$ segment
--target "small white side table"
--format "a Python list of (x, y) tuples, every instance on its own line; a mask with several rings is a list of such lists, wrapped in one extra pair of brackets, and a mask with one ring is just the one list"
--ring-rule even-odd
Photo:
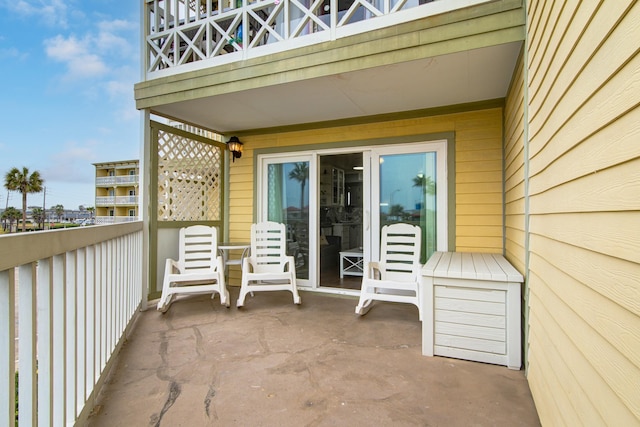
[(340, 252), (340, 278), (344, 278), (345, 275), (358, 276), (363, 276), (363, 253), (362, 249), (356, 248)]
[[(225, 274), (226, 276), (227, 265), (238, 265), (242, 266), (243, 259), (248, 255), (250, 248), (250, 243), (236, 243), (224, 242), (218, 244), (218, 249), (223, 259), (223, 263), (225, 270)], [(230, 251), (232, 250), (242, 250), (241, 258), (229, 259)]]

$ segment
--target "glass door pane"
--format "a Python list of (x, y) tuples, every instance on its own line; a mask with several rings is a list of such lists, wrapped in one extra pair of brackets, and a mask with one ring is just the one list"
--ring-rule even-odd
[(422, 248), (421, 262), (424, 263), (429, 256), (435, 251), (435, 241), (437, 225), (436, 220), (435, 186), (436, 176), (435, 163), (436, 157), (435, 153), (417, 153), (413, 154), (389, 155), (380, 156), (380, 201), (379, 205), (380, 229), (385, 225), (396, 223), (407, 223), (420, 226), (422, 230)]
[(282, 163), (269, 162), (266, 166), (266, 182), (267, 186), (266, 197), (266, 220), (283, 223), (287, 226), (287, 251), (289, 255), (294, 256), (296, 263), (296, 271), (298, 279), (309, 279), (310, 270), (309, 265), (309, 244), (310, 238), (309, 229), (309, 170), (310, 162), (305, 160)]
[(359, 290), (361, 285), (363, 258), (363, 217), (364, 199), (363, 152), (343, 152), (338, 154), (332, 153), (319, 155), (319, 201), (318, 205), (319, 231), (318, 253), (319, 257), (319, 287), (340, 289)]
[(446, 145), (442, 143), (428, 143), (418, 146), (410, 147), (392, 152), (383, 149), (378, 151), (372, 158), (372, 163), (380, 166), (372, 169), (372, 181), (378, 185), (372, 189), (372, 206), (379, 206), (373, 210), (372, 229), (376, 232), (371, 236), (374, 258), (378, 256), (380, 231), (384, 225), (402, 222), (420, 226), (422, 231), (421, 263), (425, 263), (435, 250), (447, 250), (446, 191)]

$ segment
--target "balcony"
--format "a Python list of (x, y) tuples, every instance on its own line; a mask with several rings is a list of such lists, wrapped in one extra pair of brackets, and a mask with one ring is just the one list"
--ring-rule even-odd
[(132, 206), (138, 204), (138, 196), (100, 196), (96, 198), (96, 206)]
[[(183, 7), (182, 12), (165, 11), (166, 2), (148, 0), (145, 4), (144, 78), (135, 88), (136, 106), (159, 115), (225, 133), (345, 120), (362, 120), (380, 115), (433, 109), (503, 98), (509, 86), (525, 33), (524, 5), (522, 0), (438, 0), (423, 4), (388, 1), (386, 7), (381, 2), (358, 0), (346, 6), (338, 1), (329, 2), (329, 18), (320, 13), (321, 2), (317, 1), (302, 10), (299, 0), (244, 1), (243, 6), (214, 13), (214, 4), (207, 3), (200, 16), (185, 6), (185, 1), (170, 3)], [(256, 27), (244, 35), (242, 46), (237, 42), (237, 28)], [(302, 15), (295, 24), (292, 9)], [(289, 11), (288, 19), (273, 16)], [(218, 22), (230, 16), (235, 17), (226, 23)], [(343, 21), (348, 16), (361, 21)], [(267, 17), (260, 17), (259, 12), (269, 13)]]
[(125, 186), (130, 185), (137, 185), (139, 182), (139, 175), (123, 175), (121, 176), (116, 176), (96, 177), (96, 186), (116, 186), (121, 185)]
[(145, 45), (146, 71), (149, 79), (172, 74), (271, 54), (293, 48), (331, 41), (358, 34), (485, 2), (485, 0), (303, 0), (147, 0), (145, 7)]
[[(430, 359), (421, 355), (421, 327), (414, 306), (384, 303), (363, 318), (353, 315), (355, 300), (304, 292), (302, 307), (291, 304), (288, 293), (262, 293), (248, 300), (245, 310), (227, 309), (206, 295), (179, 299), (164, 316), (153, 309), (140, 311), (144, 301), (143, 280), (142, 221), (131, 224), (2, 236), (0, 240), (0, 376), (11, 379), (19, 371), (19, 425), (147, 425), (151, 419), (155, 425), (234, 425), (300, 425), (322, 420), (329, 424), (420, 424), (430, 422), (453, 425), (539, 425), (524, 373), (497, 366), (438, 357)], [(14, 425), (15, 390), (13, 381), (4, 381), (0, 389), (2, 425)], [(237, 297), (238, 287), (230, 286), (232, 301)]]
[(125, 225), (92, 227), (0, 236), (0, 376), (6, 379), (0, 387), (0, 425), (14, 425), (16, 389), (13, 379), (15, 372), (19, 373), (18, 397), (20, 426), (43, 425), (70, 425), (87, 418), (106, 376), (143, 301), (142, 221)]
[(118, 224), (131, 222), (138, 221), (137, 216), (98, 216), (94, 219), (96, 220), (96, 224), (100, 225), (109, 224)]

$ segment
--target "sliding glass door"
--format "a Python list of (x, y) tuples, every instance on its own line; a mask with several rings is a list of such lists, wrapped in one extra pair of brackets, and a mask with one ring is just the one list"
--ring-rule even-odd
[(431, 142), (334, 150), (329, 149), (289, 154), (270, 154), (258, 157), (258, 221), (270, 220), (286, 224), (288, 232), (288, 251), (295, 259), (299, 285), (345, 293), (359, 292), (364, 261), (379, 259), (380, 229), (387, 224), (403, 222), (419, 225), (422, 230), (422, 263), (436, 250), (447, 250), (447, 200), (446, 141)]

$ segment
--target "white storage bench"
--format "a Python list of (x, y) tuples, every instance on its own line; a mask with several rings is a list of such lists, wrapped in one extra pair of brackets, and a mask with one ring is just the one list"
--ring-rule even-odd
[(428, 356), (437, 355), (496, 364), (505, 365), (512, 369), (521, 369), (521, 285), (524, 277), (500, 254), (445, 252), (435, 252), (422, 269), (422, 284), (421, 293), (423, 312), (422, 337), (422, 354)]

